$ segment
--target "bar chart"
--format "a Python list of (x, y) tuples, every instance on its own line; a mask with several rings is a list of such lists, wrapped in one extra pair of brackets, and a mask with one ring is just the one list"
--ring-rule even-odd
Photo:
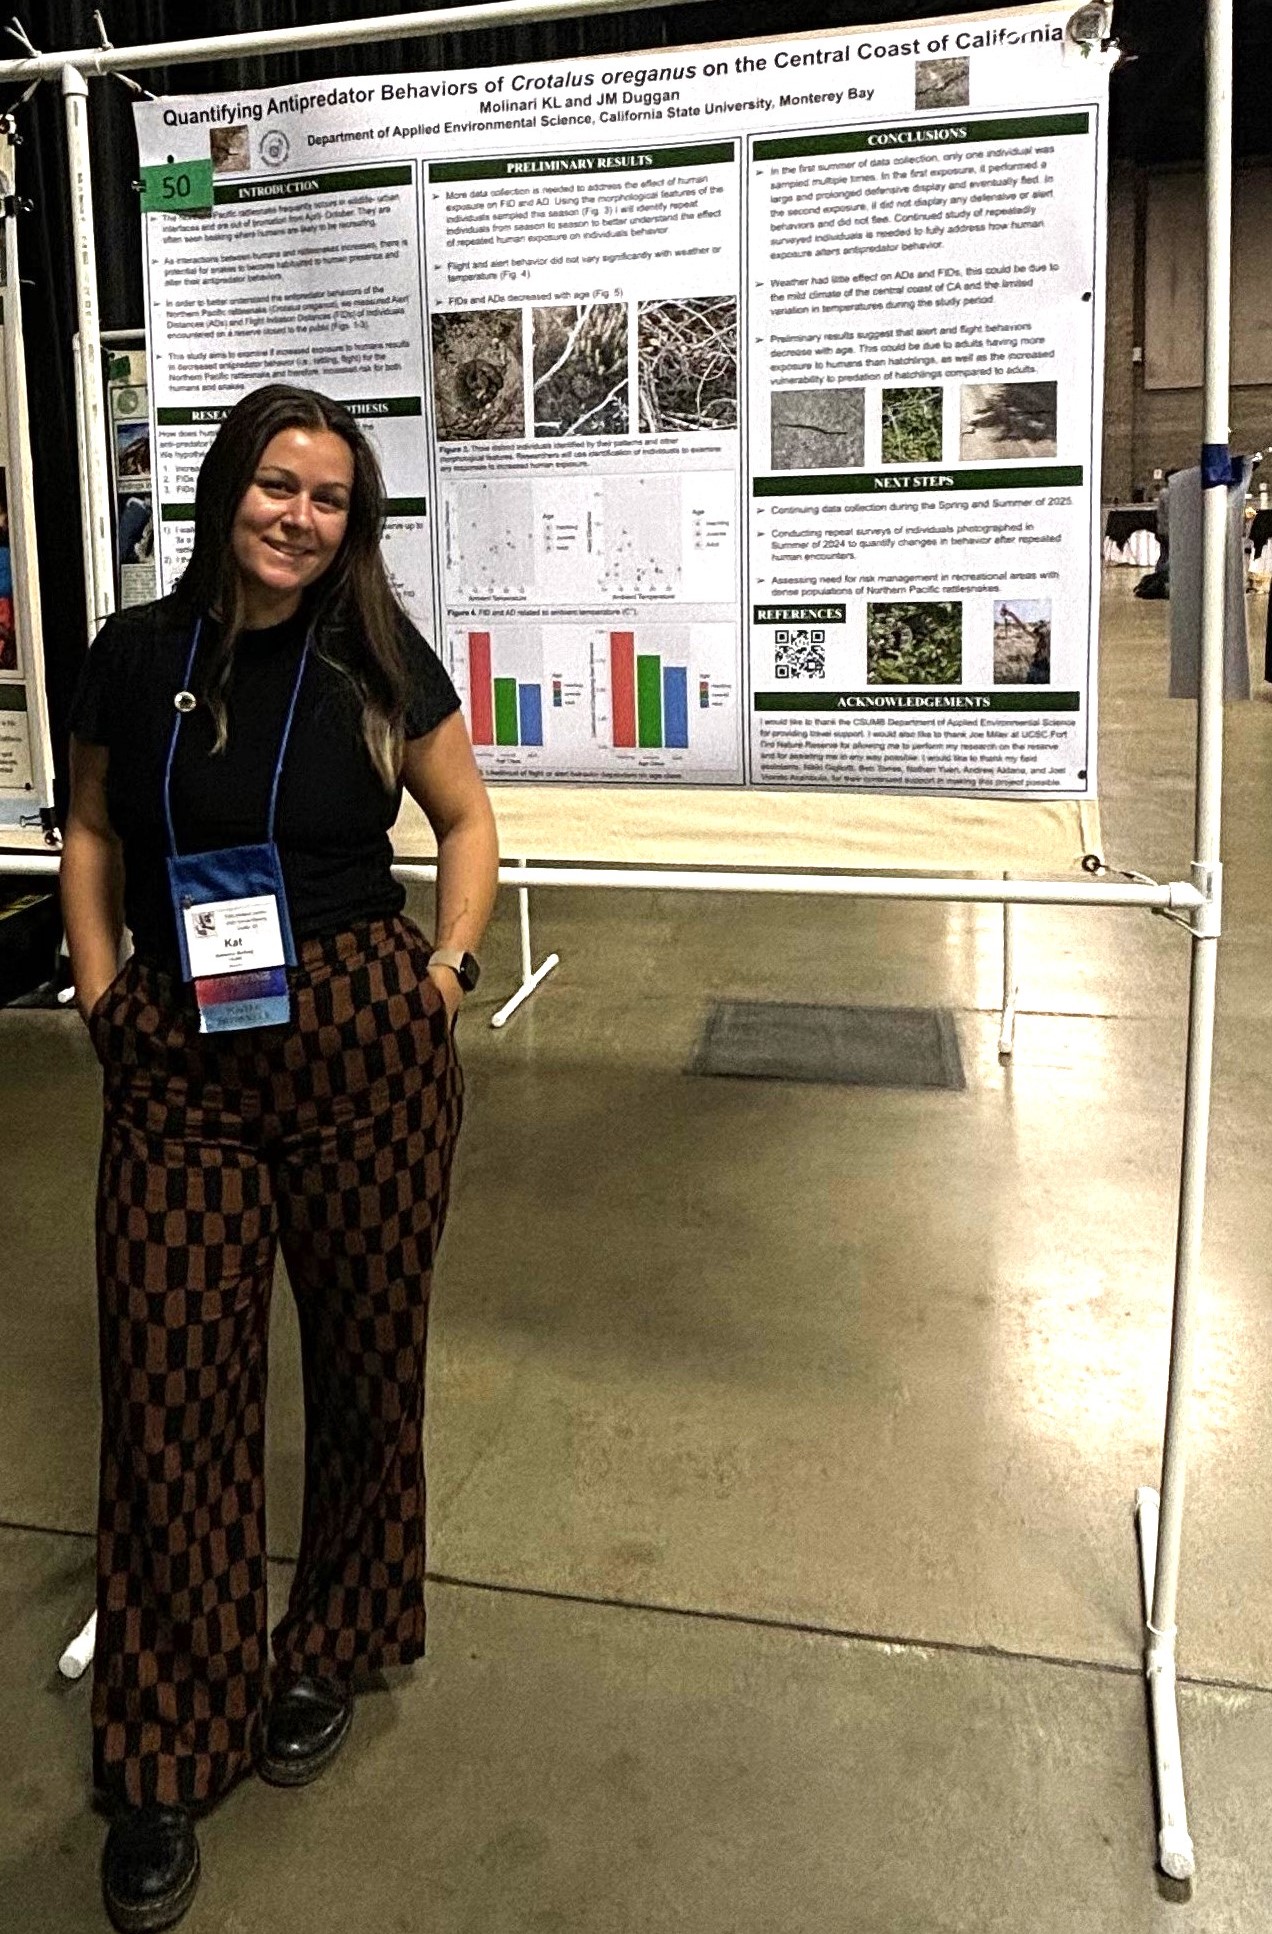
[(508, 618), (454, 623), (446, 632), (447, 663), (458, 690), (480, 768), (489, 779), (661, 780), (692, 784), (739, 784), (742, 722), (739, 714), (738, 627), (718, 621), (671, 623), (635, 614), (622, 624)]
[(612, 743), (616, 749), (689, 749), (688, 702), (688, 671), (685, 665), (665, 664), (658, 653), (636, 651), (634, 632), (614, 631), (609, 636)]
[(542, 747), (544, 743), (542, 682), (523, 682), (515, 676), (497, 676), (493, 670), (490, 632), (473, 630), (467, 633), (469, 720), (474, 747)]

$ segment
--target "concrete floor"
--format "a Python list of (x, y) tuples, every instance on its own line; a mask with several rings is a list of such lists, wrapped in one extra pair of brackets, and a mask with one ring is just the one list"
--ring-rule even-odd
[[(1157, 1478), (1179, 1142), (1187, 938), (1141, 914), (1028, 911), (1019, 916), (1023, 1013), (1011, 1069), (996, 1060), (999, 917), (977, 909), (582, 892), (536, 896), (537, 936), (564, 964), (503, 1035), (482, 1024), (516, 977), (511, 905), (492, 932), (484, 994), (462, 1026), (470, 1111), (436, 1297), (430, 1376), (430, 1659), (365, 1697), (352, 1744), (327, 1780), (299, 1795), (248, 1784), (200, 1828), (206, 1871), (189, 1934), (558, 1934), (1016, 1934), (1263, 1931), (1272, 1916), (1272, 1455), (1262, 1428), (1272, 1380), (1272, 1142), (1268, 1000), (1272, 701), (1263, 684), (1229, 716), (1228, 873), (1203, 1326), (1181, 1612), (1182, 1722), (1199, 1875), (1190, 1893), (1156, 1877), (1131, 1506), (1136, 1484)], [(63, 1934), (102, 1925), (95, 1870), (103, 1828), (88, 1804), (86, 1686), (59, 1683), (52, 1665), (89, 1602), (96, 1419), (91, 1218), (98, 1092), (88, 1043), (68, 1016), (0, 1013), (0, 1309), (0, 1926)], [(719, 995), (953, 1006), (970, 1084), (963, 1095), (696, 1080), (682, 1073), (706, 1000)], [(1106, 583), (1101, 790), (1109, 857), (1162, 878), (1187, 876), (1193, 707), (1166, 701), (1165, 607), (1131, 601), (1132, 571)], [(299, 1448), (294, 1324), (285, 1291), (275, 1300), (270, 1550), (294, 1552)]]

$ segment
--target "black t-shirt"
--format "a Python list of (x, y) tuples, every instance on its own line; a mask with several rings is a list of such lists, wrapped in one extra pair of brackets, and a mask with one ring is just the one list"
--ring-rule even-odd
[[(376, 772), (361, 736), (359, 698), (346, 674), (321, 657), (321, 630), (306, 664), (280, 784), (275, 832), (296, 940), (337, 933), (356, 923), (400, 911), (406, 894), (392, 877), (390, 832), (401, 801), (401, 787), (389, 792)], [(168, 849), (163, 807), (163, 772), (193, 633), (190, 619), (167, 599), (114, 615), (105, 623), (86, 660), (71, 710), (71, 731), (80, 741), (108, 747), (107, 803), (111, 822), (123, 845), (126, 918), (139, 956), (171, 967), (179, 957), (166, 868)], [(228, 745), (215, 755), (213, 719), (205, 703), (183, 716), (172, 773), (171, 802), (178, 852), (202, 852), (265, 840), (271, 782), (305, 636), (306, 619), (302, 614), (284, 624), (239, 635), (227, 697)], [(409, 672), (405, 727), (408, 739), (426, 735), (460, 706), (452, 681), (428, 644), (404, 618), (403, 641)], [(190, 686), (198, 693), (213, 628), (206, 624)]]

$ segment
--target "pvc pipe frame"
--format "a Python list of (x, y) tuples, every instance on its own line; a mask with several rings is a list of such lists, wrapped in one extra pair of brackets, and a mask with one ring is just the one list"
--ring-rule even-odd
[[(712, 892), (751, 892), (883, 900), (920, 900), (957, 903), (1118, 907), (1158, 913), (1197, 913), (1206, 906), (1205, 895), (1189, 881), (1154, 884), (1098, 881), (1038, 880), (832, 873), (792, 873), (554, 864), (546, 862), (504, 861), (499, 868), (499, 884), (526, 891), (531, 887), (591, 887)], [(59, 855), (0, 850), (0, 874), (57, 874)], [(406, 861), (393, 864), (393, 876), (405, 882), (427, 882), (436, 879), (436, 862)]]
[[(1193, 880), (1206, 901), (1192, 922), (1189, 1018), (1171, 1344), (1160, 1497), (1139, 1493), (1140, 1549), (1147, 1612), (1145, 1662), (1153, 1734), (1160, 1866), (1172, 1878), (1188, 1880), (1195, 1872), (1195, 1854), (1187, 1823), (1176, 1691), (1176, 1617), (1186, 1471), (1188, 1416), (1193, 1384), (1210, 1116), (1218, 943), (1221, 927), (1221, 824), (1223, 736), (1223, 647), (1227, 521), (1227, 481), (1207, 483), (1203, 460), (1201, 660), (1197, 716), (1197, 751)], [(1203, 446), (1227, 446), (1229, 430), (1231, 276), (1233, 0), (1208, 0), (1206, 63), (1206, 282)]]
[[(848, 897), (1137, 907), (1190, 914), (1192, 957), (1173, 1315), (1159, 1515), (1155, 1538), (1141, 1492), (1138, 1509), (1146, 1604), (1145, 1666), (1152, 1717), (1159, 1816), (1159, 1861), (1169, 1875), (1186, 1880), (1196, 1868), (1186, 1817), (1175, 1691), (1176, 1609), (1186, 1465), (1187, 1418), (1195, 1349), (1195, 1294), (1199, 1276), (1208, 1144), (1221, 892), (1222, 688), (1226, 489), (1215, 484), (1203, 490), (1201, 672), (1198, 698), (1195, 851), (1191, 882), (1153, 886), (1096, 881), (1077, 883), (535, 866), (500, 869), (500, 879), (521, 891), (523, 953), (528, 941), (529, 884), (825, 894)], [(62, 76), (71, 167), (85, 434), (104, 425), (83, 76), (170, 64), (414, 37), (527, 20), (553, 20), (638, 9), (644, 0), (500, 0), (499, 4), (387, 16), (378, 19), (111, 49), (100, 48), (0, 62), (0, 79), (17, 83)], [(1232, 0), (1207, 0), (1207, 276), (1203, 438), (1225, 448), (1228, 436), (1232, 121)], [(108, 551), (104, 465), (100, 432), (83, 454), (96, 564)], [(104, 616), (112, 589), (110, 570), (90, 591), (95, 616)], [(43, 872), (35, 856), (13, 855), (1, 870)], [(431, 878), (431, 866), (406, 864), (395, 869), (400, 878)]]
[(1012, 902), (1003, 901), (1002, 968), (1002, 1005), (998, 1055), (1001, 1062), (1010, 1059), (1014, 1051), (1014, 1043), (1018, 988), (1015, 960), (1015, 923)]
[(89, 644), (114, 607), (114, 577), (111, 551), (110, 488), (106, 465), (106, 414), (99, 331), (90, 153), (87, 123), (87, 82), (74, 66), (64, 64), (59, 68), (65, 109), (78, 320), (77, 351), (77, 414), (86, 441), (80, 451), (81, 506), (84, 524), (86, 558), (92, 568), (87, 590)]
[[(500, 1030), (559, 963), (559, 955), (553, 951), (536, 970), (533, 965), (529, 892), (526, 886), (518, 886), (518, 905), (522, 979), (514, 994), (492, 1015), (490, 1025)], [(524, 874), (526, 862), (521, 862), (518, 869)], [(501, 868), (501, 881), (506, 869)]]

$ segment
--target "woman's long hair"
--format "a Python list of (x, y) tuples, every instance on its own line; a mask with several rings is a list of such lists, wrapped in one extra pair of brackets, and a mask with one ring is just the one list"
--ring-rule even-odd
[(407, 684), (402, 631), (405, 616), (390, 584), (379, 549), (386, 504), (384, 486), (375, 452), (352, 416), (342, 405), (314, 391), (286, 384), (268, 384), (249, 393), (231, 408), (201, 466), (195, 493), (195, 547), (173, 595), (193, 615), (216, 614), (221, 626), (205, 670), (203, 691), (216, 727), (215, 751), (225, 748), (227, 733), (226, 695), (237, 639), (245, 626), (242, 585), (230, 538), (235, 516), (270, 441), (287, 428), (335, 432), (352, 451), (353, 475), (345, 535), (331, 566), (305, 591), (304, 609), (314, 631), (315, 649), (351, 682), (361, 702), (361, 730), (372, 764), (390, 791), (397, 783), (401, 764)]

